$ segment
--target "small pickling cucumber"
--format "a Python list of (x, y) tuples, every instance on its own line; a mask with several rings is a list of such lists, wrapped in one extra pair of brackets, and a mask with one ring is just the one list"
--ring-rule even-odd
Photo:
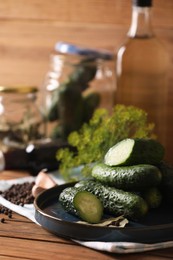
[(162, 174), (162, 181), (160, 185), (160, 188), (163, 195), (163, 199), (169, 204), (173, 206), (173, 166), (169, 164), (168, 163), (163, 161), (158, 166), (158, 167)]
[(59, 120), (60, 124), (63, 126), (66, 131), (66, 139), (71, 132), (77, 130), (81, 127), (83, 120), (83, 98), (80, 91), (77, 86), (75, 86), (68, 84), (64, 84), (59, 90), (59, 100), (57, 106), (58, 106)]
[(84, 122), (89, 122), (89, 121), (91, 118), (96, 108), (99, 106), (100, 102), (100, 97), (99, 93), (95, 92), (93, 92), (83, 96), (84, 108)]
[(109, 213), (117, 216), (122, 215), (130, 219), (137, 220), (143, 217), (148, 211), (148, 206), (144, 199), (140, 196), (136, 194), (133, 192), (129, 192), (114, 188), (109, 186), (103, 185), (100, 183), (93, 180), (84, 180), (79, 182), (74, 186), (81, 190), (85, 190), (90, 192), (97, 196), (98, 198), (102, 203), (105, 211)]
[(77, 211), (80, 218), (89, 223), (99, 223), (102, 217), (103, 213), (103, 206), (101, 202), (96, 196), (91, 193), (87, 191), (78, 191), (74, 197), (73, 203), (75, 208)]
[(158, 168), (152, 165), (145, 164), (129, 166), (109, 166), (103, 163), (97, 163), (92, 169), (92, 177), (101, 182), (110, 186), (112, 186), (119, 189), (135, 191), (139, 191), (150, 188), (151, 187), (159, 185), (161, 181), (162, 175)]
[(150, 139), (136, 139), (128, 138), (119, 142), (108, 150), (108, 151), (105, 155), (104, 159), (106, 164), (110, 166), (130, 165), (143, 164), (148, 164), (155, 165), (157, 164), (163, 159), (164, 155), (164, 149), (162, 145), (158, 142), (156, 140)]
[(77, 84), (81, 87), (81, 91), (85, 90), (84, 86), (88, 86), (88, 83), (93, 80), (95, 76), (97, 71), (96, 60), (93, 58), (88, 58), (83, 60), (78, 64), (76, 65), (75, 69), (71, 75), (70, 76), (70, 82)]
[(151, 208), (157, 208), (161, 205), (162, 199), (162, 195), (161, 191), (157, 188), (159, 187), (152, 187), (142, 193), (142, 196), (147, 203), (150, 209)]
[(74, 215), (78, 215), (77, 212), (76, 208), (74, 206), (73, 201), (74, 197), (78, 191), (78, 189), (76, 189), (73, 187), (69, 187), (65, 188), (60, 194), (59, 197), (59, 201), (60, 203), (67, 212)]
[(101, 202), (96, 196), (91, 193), (87, 191), (81, 191), (78, 189), (74, 187), (68, 187), (62, 191), (59, 197), (59, 200), (61, 204), (67, 212), (77, 216), (81, 219), (89, 223), (99, 223), (102, 217), (103, 213), (103, 206)]

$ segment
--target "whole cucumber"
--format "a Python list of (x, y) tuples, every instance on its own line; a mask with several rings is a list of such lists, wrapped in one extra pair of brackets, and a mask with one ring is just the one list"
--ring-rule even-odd
[(119, 189), (135, 191), (139, 191), (150, 188), (148, 187), (151, 187), (159, 185), (161, 181), (162, 175), (158, 168), (152, 165), (145, 164), (130, 166), (110, 166), (103, 164), (105, 163), (100, 163), (95, 165), (92, 169), (92, 177), (101, 182), (110, 186), (112, 186)]
[(59, 90), (59, 96), (58, 107), (60, 123), (65, 127), (67, 131), (67, 135), (71, 132), (75, 130), (77, 130), (81, 127), (83, 120), (83, 99), (81, 93), (78, 88), (78, 86), (74, 86), (69, 84), (62, 86)]
[(161, 205), (162, 201), (162, 194), (160, 190), (159, 191), (158, 187), (152, 187), (144, 191), (141, 195), (147, 203), (150, 209), (151, 208), (157, 208)]
[(70, 81), (76, 83), (74, 84), (79, 84), (80, 88), (81, 86), (81, 91), (85, 90), (85, 86), (88, 86), (88, 83), (93, 80), (96, 74), (97, 70), (96, 60), (93, 58), (87, 58), (78, 63), (75, 70), (74, 71), (70, 76)]
[(100, 103), (100, 97), (99, 93), (95, 92), (93, 92), (83, 96), (84, 106), (84, 122), (89, 122), (89, 121), (91, 118), (95, 110), (99, 105)]
[(160, 189), (163, 195), (163, 198), (165, 201), (166, 202), (172, 206), (173, 206), (173, 166), (171, 164), (167, 164), (169, 163), (162, 161), (158, 166), (162, 174), (162, 180), (160, 185)]

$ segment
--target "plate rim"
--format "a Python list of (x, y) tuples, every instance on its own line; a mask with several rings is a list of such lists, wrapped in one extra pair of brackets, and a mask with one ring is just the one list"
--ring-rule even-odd
[[(149, 230), (162, 229), (166, 229), (172, 227), (173, 227), (173, 221), (172, 223), (162, 224), (158, 224), (149, 226), (145, 225), (138, 226), (134, 226), (128, 227), (130, 226), (121, 227), (117, 227), (97, 226), (90, 224), (84, 224), (73, 221), (68, 221), (51, 215), (43, 211), (38, 205), (38, 200), (47, 193), (52, 193), (52, 191), (62, 188), (73, 186), (73, 185), (78, 182), (70, 182), (59, 185), (57, 185), (49, 189), (43, 191), (35, 198), (34, 203), (34, 207), (36, 211), (45, 216), (48, 218), (53, 219), (60, 222), (64, 222), (67, 225), (71, 225), (71, 224), (79, 226), (87, 226), (87, 228), (92, 228), (90, 227), (97, 229), (103, 229), (116, 230), (120, 230), (124, 229), (128, 231), (133, 231), (138, 230), (136, 231)], [(140, 220), (139, 222), (135, 221), (131, 221), (131, 222), (140, 224)], [(80, 219), (79, 220), (80, 222)]]

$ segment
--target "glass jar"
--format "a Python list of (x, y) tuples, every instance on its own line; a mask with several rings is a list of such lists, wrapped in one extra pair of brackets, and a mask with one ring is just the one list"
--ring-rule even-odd
[(39, 109), (36, 104), (37, 94), (38, 90), (34, 87), (12, 87), (0, 86), (0, 149), (2, 152), (6, 152), (10, 149), (19, 148), (24, 148), (29, 142), (33, 142), (41, 139), (45, 137), (45, 129), (43, 117)]
[(67, 43), (59, 42), (55, 45), (55, 49), (50, 58), (50, 69), (46, 76), (43, 86), (44, 105), (43, 105), (45, 116), (47, 120), (47, 136), (55, 139), (59, 138), (66, 139), (69, 133), (80, 128), (84, 122), (88, 122), (92, 116), (93, 113), (96, 108), (106, 108), (110, 113), (114, 104), (115, 90), (114, 70), (113, 66), (114, 57), (112, 53), (104, 50), (90, 49), (81, 47)]

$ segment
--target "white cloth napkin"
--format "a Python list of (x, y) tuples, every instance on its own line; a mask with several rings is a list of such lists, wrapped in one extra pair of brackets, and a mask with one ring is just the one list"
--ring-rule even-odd
[[(141, 243), (125, 242), (112, 242), (90, 241), (85, 241), (87, 242), (75, 240), (73, 240), (77, 243), (82, 245), (96, 250), (105, 251), (111, 253), (120, 253), (118, 254), (134, 253), (160, 249), (173, 247), (173, 241), (162, 242), (158, 243), (148, 244)], [(39, 225), (34, 216), (35, 214), (34, 204), (26, 204), (22, 207), (14, 204), (8, 201), (1, 196), (0, 197), (0, 204), (25, 217), (29, 219), (35, 223)], [(0, 181), (0, 190), (3, 191), (9, 188), (12, 184), (16, 184), (18, 183), (20, 184), (29, 181), (34, 181), (35, 177), (30, 176), (28, 177), (21, 178), (10, 180), (4, 180)], [(53, 173), (49, 175), (59, 184), (63, 184), (65, 182), (56, 174), (58, 173)]]

